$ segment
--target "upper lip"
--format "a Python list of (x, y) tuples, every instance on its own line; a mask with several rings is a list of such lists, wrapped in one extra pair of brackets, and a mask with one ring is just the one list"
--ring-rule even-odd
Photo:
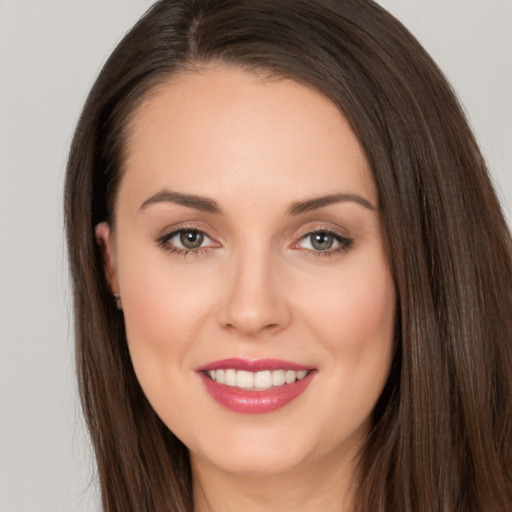
[(279, 370), (277, 369), (298, 371), (303, 370), (311, 370), (312, 367), (284, 360), (264, 358), (260, 359), (228, 358), (211, 362), (210, 362), (197, 368), (196, 371), (206, 371), (220, 369), (226, 369), (243, 370), (253, 372), (268, 370)]

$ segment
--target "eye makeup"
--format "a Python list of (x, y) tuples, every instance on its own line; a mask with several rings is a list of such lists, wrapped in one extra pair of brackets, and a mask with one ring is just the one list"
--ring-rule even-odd
[(203, 254), (209, 250), (221, 246), (218, 242), (216, 242), (203, 230), (193, 226), (182, 226), (177, 229), (172, 230), (172, 231), (161, 236), (156, 239), (157, 245), (168, 252), (181, 256), (194, 255), (198, 256)]
[(323, 228), (319, 228), (308, 232), (292, 245), (293, 250), (294, 249), (305, 251), (319, 257), (332, 256), (340, 253), (349, 251), (353, 244), (353, 239), (342, 236), (332, 230)]
[[(182, 226), (156, 238), (156, 242), (158, 246), (171, 253), (181, 256), (187, 256), (191, 255), (198, 256), (203, 255), (212, 249), (220, 248), (221, 244), (208, 235), (205, 231), (194, 226)], [(328, 228), (320, 227), (319, 228), (311, 230), (302, 235), (299, 239), (290, 245), (291, 249), (296, 250), (308, 255), (312, 255), (316, 257), (327, 257), (349, 251), (352, 248), (354, 240), (350, 238), (343, 236)]]

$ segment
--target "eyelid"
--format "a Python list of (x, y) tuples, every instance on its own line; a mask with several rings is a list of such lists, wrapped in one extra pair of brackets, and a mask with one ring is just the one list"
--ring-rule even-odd
[[(199, 234), (203, 236), (203, 241), (205, 242), (209, 241), (212, 242), (212, 238), (206, 233), (197, 229), (183, 229), (183, 228), (178, 230), (171, 233), (166, 237), (168, 241), (178, 237), (180, 234), (188, 232), (194, 232)], [(204, 248), (209, 246), (209, 244), (205, 246), (203, 245), (202, 245), (196, 249)], [(188, 249), (185, 247), (178, 247), (181, 249)]]
[(296, 232), (295, 236), (296, 240), (301, 239), (311, 234), (316, 233), (327, 233), (331, 234), (336, 237), (345, 239), (349, 239), (351, 238), (346, 229), (328, 222), (310, 222), (301, 226)]
[[(179, 254), (186, 255), (191, 253), (195, 254), (199, 254), (212, 248), (222, 247), (220, 243), (204, 229), (196, 225), (187, 223), (169, 228), (160, 235), (156, 237), (156, 244), (166, 250)], [(201, 234), (210, 242), (205, 246), (203, 245), (197, 248), (193, 249), (182, 247), (178, 245), (170, 243), (170, 241), (181, 233), (188, 231), (193, 231)]]
[[(222, 244), (214, 237), (210, 235), (208, 230), (198, 226), (197, 224), (186, 223), (177, 226), (173, 226), (167, 229), (160, 235), (156, 237), (156, 244), (165, 250), (183, 256), (192, 255), (199, 255), (209, 251), (212, 249), (222, 247)], [(293, 237), (295, 241), (290, 245), (291, 249), (318, 256), (330, 256), (347, 251), (352, 247), (354, 240), (347, 236), (340, 233), (341, 229), (325, 225), (315, 225), (310, 227), (306, 226), (302, 227), (300, 236)], [(199, 233), (204, 236), (208, 245), (201, 245), (195, 248), (186, 248), (170, 241), (181, 233), (191, 231)], [(302, 241), (316, 233), (323, 233), (332, 236), (335, 242), (334, 246), (325, 250), (312, 248), (302, 247)]]
[[(353, 246), (354, 239), (339, 233), (339, 231), (331, 227), (323, 226), (316, 226), (304, 231), (296, 241), (292, 244), (291, 248), (297, 250), (306, 252), (315, 256), (331, 256), (335, 254), (348, 251)], [(313, 248), (305, 248), (300, 246), (301, 242), (316, 233), (324, 233), (333, 237), (337, 244), (334, 248), (323, 250), (317, 250)]]

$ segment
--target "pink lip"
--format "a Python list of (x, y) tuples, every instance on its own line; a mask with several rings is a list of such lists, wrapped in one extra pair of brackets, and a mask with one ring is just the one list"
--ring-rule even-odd
[(268, 370), (278, 370), (278, 369), (299, 371), (302, 370), (309, 370), (312, 368), (306, 366), (282, 360), (274, 359), (251, 359), (232, 358), (215, 361), (196, 368), (196, 371), (205, 371), (219, 369), (229, 369), (242, 370), (254, 372)]
[[(304, 366), (289, 362), (272, 359), (249, 360), (235, 359), (227, 359), (216, 361), (200, 367), (197, 370), (207, 391), (215, 401), (233, 412), (251, 414), (257, 414), (271, 412), (283, 407), (295, 399), (305, 391), (317, 372), (313, 369)], [(262, 391), (247, 390), (220, 384), (208, 377), (205, 372), (214, 369), (230, 369), (252, 371), (257, 371), (281, 369), (286, 370), (310, 370), (306, 377), (293, 383), (275, 387)]]

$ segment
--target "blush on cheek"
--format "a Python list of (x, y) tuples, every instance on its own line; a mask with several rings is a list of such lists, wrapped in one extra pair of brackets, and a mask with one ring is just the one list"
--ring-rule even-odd
[(201, 327), (202, 319), (211, 309), (211, 303), (215, 295), (212, 291), (212, 286), (205, 286), (203, 277), (199, 271), (192, 274), (183, 271), (177, 272), (166, 260), (166, 265), (154, 266), (153, 271), (148, 271), (135, 273), (127, 280), (123, 293), (123, 307), (128, 341), (132, 354), (141, 349), (152, 353), (155, 358), (163, 361), (173, 353), (175, 358), (181, 351), (185, 352), (186, 346), (192, 344), (196, 331)]
[(322, 324), (326, 331), (333, 333), (337, 340), (347, 347), (351, 346), (355, 349), (374, 344), (379, 339), (385, 341), (393, 337), (395, 309), (395, 296), (392, 281), (383, 281), (381, 276), (371, 283), (366, 276), (367, 286), (363, 286), (361, 282), (344, 281), (342, 290), (338, 295), (337, 300), (331, 299), (337, 295), (330, 293), (324, 294), (330, 300), (318, 300), (317, 305), (317, 313), (323, 320)]
[(168, 316), (166, 313), (166, 302), (159, 292), (150, 281), (141, 279), (136, 282), (132, 282), (131, 284), (123, 295), (123, 308), (127, 332), (129, 336), (133, 334), (137, 338), (141, 338), (149, 340), (158, 340), (158, 332), (165, 332)]

